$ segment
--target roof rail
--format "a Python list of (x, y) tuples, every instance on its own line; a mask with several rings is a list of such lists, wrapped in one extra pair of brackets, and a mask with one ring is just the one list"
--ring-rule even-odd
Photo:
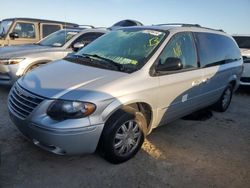
[(206, 27), (202, 27), (202, 28), (212, 30), (217, 31), (226, 32), (224, 30), (220, 29), (215, 29)]
[(107, 29), (107, 27), (95, 27), (95, 29)]
[(158, 24), (155, 26), (162, 26), (166, 25), (166, 26), (170, 25), (171, 27), (171, 25), (175, 26), (188, 27), (202, 27), (198, 24), (193, 24), (179, 23), (168, 23), (166, 24)]
[(221, 29), (216, 29), (200, 26), (202, 25), (197, 24), (193, 24), (179, 23), (168, 23), (166, 24), (158, 24), (155, 26), (165, 26), (163, 25), (169, 26), (167, 25), (172, 26), (170, 25), (174, 26), (189, 27), (197, 27), (211, 30), (225, 32)]

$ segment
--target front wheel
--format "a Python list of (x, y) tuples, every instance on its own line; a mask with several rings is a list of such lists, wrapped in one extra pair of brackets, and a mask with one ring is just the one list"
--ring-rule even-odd
[(133, 109), (123, 109), (115, 113), (107, 122), (103, 131), (101, 142), (101, 148), (103, 152), (104, 156), (108, 161), (112, 163), (117, 164), (124, 162), (135, 156), (135, 155), (140, 149), (144, 141), (145, 133), (143, 130), (146, 125), (146, 120), (143, 114)]
[(233, 93), (233, 88), (232, 84), (229, 84), (225, 89), (222, 95), (215, 105), (215, 107), (214, 105), (216, 111), (221, 112), (225, 112), (228, 108), (231, 102), (232, 97)]

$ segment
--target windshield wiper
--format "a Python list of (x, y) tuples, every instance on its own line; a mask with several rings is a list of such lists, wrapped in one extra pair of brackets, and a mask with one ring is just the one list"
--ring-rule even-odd
[(92, 62), (92, 59), (88, 57), (82, 55), (78, 55), (74, 53), (70, 53), (65, 57), (63, 58), (65, 59), (69, 59), (67, 58), (74, 59), (80, 59), (78, 60), (86, 59), (90, 61), (91, 60)]
[(96, 58), (102, 60), (106, 62), (113, 67), (114, 67), (120, 71), (123, 71), (124, 69), (123, 65), (119, 64), (112, 60), (108, 58), (103, 57), (96, 54), (82, 54), (83, 57), (86, 57), (93, 58), (91, 57)]
[(50, 45), (46, 45), (39, 43), (35, 43), (38, 45), (43, 46), (52, 47), (54, 47)]
[(114, 70), (114, 68), (117, 69), (117, 68), (112, 65), (108, 63), (109, 64), (105, 63), (101, 63), (100, 61), (95, 61), (93, 57), (92, 59), (92, 56), (83, 55), (75, 54), (71, 54), (67, 56), (63, 59), (65, 59), (69, 60), (70, 59), (75, 61), (76, 62), (90, 65), (90, 64), (94, 65), (98, 67), (103, 67), (107, 69), (113, 68)]
[[(101, 66), (102, 67), (110, 69), (110, 68), (123, 72), (127, 72), (129, 73), (134, 71), (134, 67), (132, 70), (132, 68), (128, 66), (128, 67), (122, 64), (117, 63), (114, 61), (108, 58), (103, 57), (96, 54), (71, 54), (65, 57), (67, 60), (68, 58), (73, 59), (71, 58), (80, 60), (83, 59), (88, 60), (88, 64), (90, 63), (99, 67)], [(95, 61), (95, 59), (99, 59), (99, 61)], [(105, 63), (100, 63), (102, 62), (107, 62)], [(82, 63), (85, 62), (84, 60)]]

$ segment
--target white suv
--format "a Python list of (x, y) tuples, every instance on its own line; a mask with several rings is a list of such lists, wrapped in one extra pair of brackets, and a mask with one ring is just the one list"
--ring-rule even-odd
[(240, 82), (241, 85), (246, 85), (250, 86), (250, 35), (234, 35), (233, 37), (236, 41), (237, 42), (242, 54), (244, 62), (244, 68), (242, 76)]

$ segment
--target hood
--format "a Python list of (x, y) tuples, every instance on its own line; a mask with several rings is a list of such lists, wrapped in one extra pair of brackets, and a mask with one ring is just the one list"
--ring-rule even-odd
[(0, 48), (0, 57), (1, 59), (6, 58), (10, 58), (21, 57), (38, 52), (50, 51), (55, 48), (54, 47), (44, 46), (42, 46), (34, 44), (27, 44), (29, 45), (24, 45), (8, 46)]
[[(74, 100), (83, 100), (84, 96), (90, 92), (98, 97), (104, 94), (107, 98), (108, 92), (103, 90), (104, 86), (108, 85), (117, 80), (128, 75), (127, 73), (98, 68), (84, 65), (70, 62), (65, 60), (59, 60), (43, 66), (30, 72), (19, 79), (18, 82), (22, 87), (38, 95), (42, 96), (46, 98), (55, 99), (59, 98), (63, 99)], [(111, 93), (108, 97), (111, 98)]]
[(241, 55), (244, 56), (250, 57), (250, 49), (246, 48), (241, 48), (240, 51), (241, 51)]

